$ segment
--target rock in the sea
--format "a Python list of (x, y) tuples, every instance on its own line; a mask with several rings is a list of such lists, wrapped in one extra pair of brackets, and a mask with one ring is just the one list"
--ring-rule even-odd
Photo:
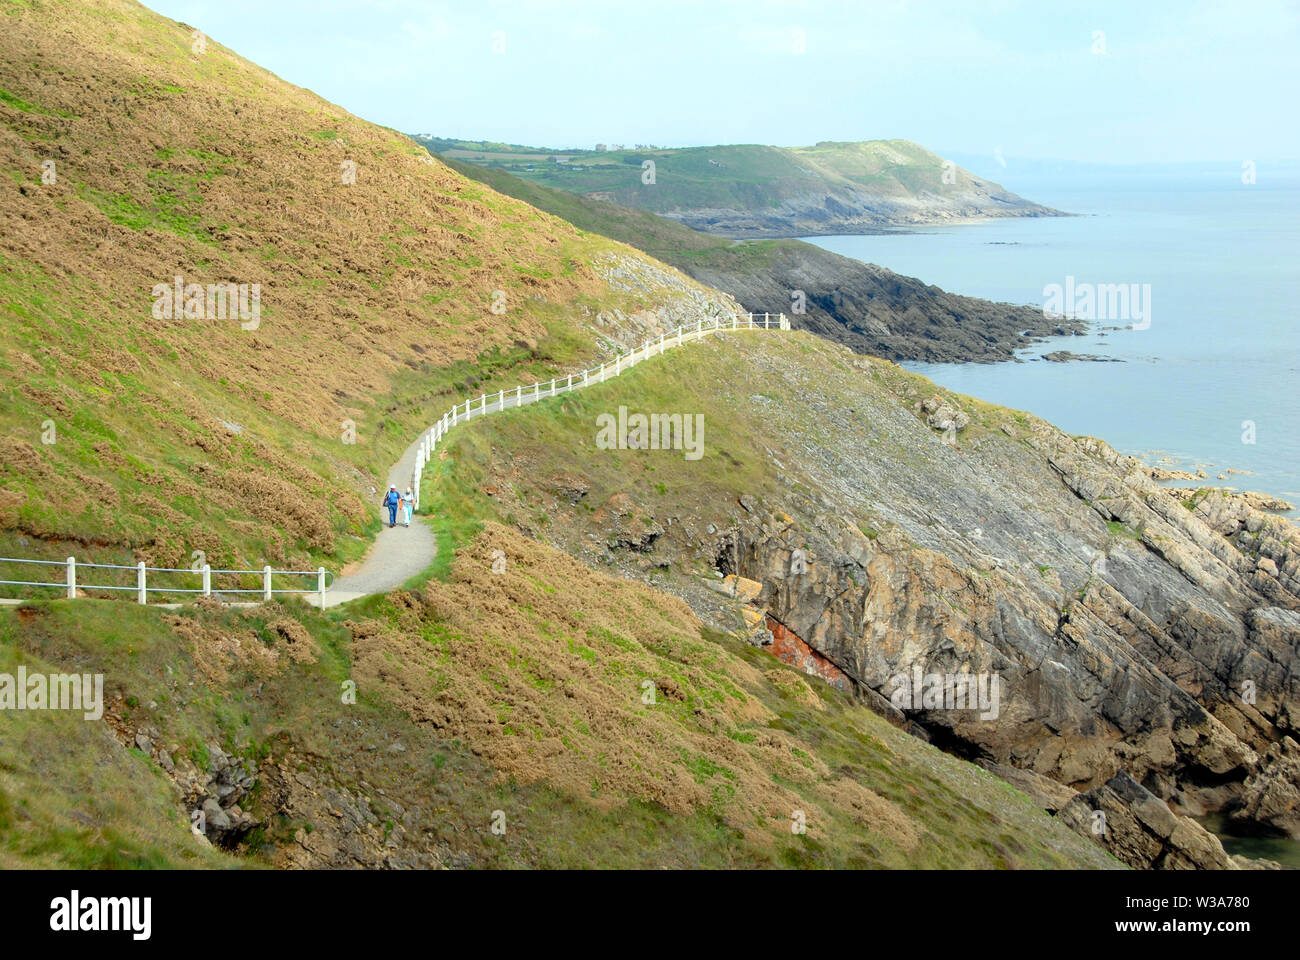
[(1300, 771), (1300, 748), (1294, 740), (1287, 736), (1280, 744), (1275, 744), (1268, 750), (1261, 770), (1246, 781), (1239, 806), (1229, 817), (1236, 827), (1252, 830), (1267, 830), (1300, 840)]
[(1265, 859), (1253, 859), (1238, 855), (1232, 855), (1231, 859), (1233, 863), (1238, 869), (1247, 870), (1278, 870), (1282, 869), (1281, 864), (1276, 861)]
[(1081, 835), (1098, 842), (1120, 861), (1139, 869), (1237, 869), (1238, 865), (1225, 852), (1220, 841), (1192, 819), (1175, 815), (1167, 805), (1125, 773), (1120, 773), (1101, 786), (1077, 795), (1061, 808), (1056, 817)]

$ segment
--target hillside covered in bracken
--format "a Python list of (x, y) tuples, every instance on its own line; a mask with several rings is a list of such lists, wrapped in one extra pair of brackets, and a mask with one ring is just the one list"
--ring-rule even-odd
[[(32, 548), (64, 541), (96, 546), (101, 554), (173, 566), (201, 549), (216, 563), (287, 562), (350, 556), (369, 522), (371, 489), (420, 427), (452, 402), (494, 384), (584, 365), (602, 349), (581, 319), (613, 305), (636, 311), (638, 297), (614, 295), (592, 267), (614, 245), (464, 179), (400, 135), (365, 123), (208, 40), (196, 54), (192, 30), (152, 15), (135, 2), (7, 4), (0, 55), (0, 307), (7, 327), (0, 358), (6, 376), (0, 526)], [(231, 283), (260, 288), (260, 322), (229, 316), (157, 316), (155, 286), (173, 287), (176, 279), (204, 286)], [(52, 486), (61, 490), (57, 504), (41, 492)]]
[[(0, 0), (0, 579), (19, 582), (40, 559), (44, 586), (7, 582), (0, 614), (0, 866), (7, 868), (639, 868), (1264, 869), (1276, 862), (1228, 850), (1207, 825), (1300, 840), (1300, 529), (1268, 500), (1226, 488), (1171, 486), (1178, 476), (1023, 412), (950, 391), (863, 349), (928, 350), (907, 304), (924, 296), (932, 316), (1012, 324), (973, 302), (873, 268), (849, 291), (869, 317), (848, 339), (824, 323), (749, 325), (738, 290), (711, 288), (707, 269), (687, 270), (461, 175), (402, 134), (352, 115), (131, 0)], [(104, 696), (96, 711), (8, 709), (6, 676), (98, 677)], [(819, 163), (846, 182), (876, 178), (883, 153), (822, 143), (769, 161)], [(306, 597), (271, 593), (272, 567), (327, 571), (368, 587)], [(413, 476), (421, 540), (377, 510), (382, 489)], [(137, 563), (166, 576), (202, 572), (204, 586), (184, 595), (136, 587)], [(121, 594), (74, 579), (87, 562), (111, 563)], [(477, 416), (454, 419), (430, 446), (430, 425), (469, 399)], [(547, 396), (544, 382), (595, 365), (600, 373)], [(357, 574), (414, 556), (414, 567), (386, 580)], [(983, 339), (993, 356), (1019, 342), (1007, 326)], [(893, 140), (885, 146), (929, 169), (938, 158)], [(264, 580), (236, 595), (236, 573)], [(905, 170), (894, 191), (913, 208)], [(772, 274), (745, 296), (785, 284)]]

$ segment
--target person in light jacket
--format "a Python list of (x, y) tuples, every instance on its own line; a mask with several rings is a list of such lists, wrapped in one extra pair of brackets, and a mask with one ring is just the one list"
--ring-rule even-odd
[(414, 495), (409, 485), (403, 497), (403, 505), (405, 513), (405, 526), (409, 527), (411, 523), (414, 506)]

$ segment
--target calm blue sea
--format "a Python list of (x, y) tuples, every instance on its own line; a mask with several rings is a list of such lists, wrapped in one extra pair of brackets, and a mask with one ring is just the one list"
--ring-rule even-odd
[[(1128, 320), (1099, 320), (1092, 335), (1051, 340), (1021, 354), (1025, 362), (991, 364), (905, 364), (950, 389), (1037, 414), (1069, 432), (1099, 436), (1117, 448), (1155, 463), (1209, 471), (1209, 482), (1268, 492), (1300, 504), (1300, 429), (1296, 421), (1300, 362), (1300, 167), (1258, 167), (1256, 184), (1242, 185), (1240, 169), (1229, 165), (1217, 168), (1068, 168), (1016, 176), (1004, 170), (997, 179), (1023, 197), (1083, 216), (1002, 221), (878, 235), (805, 238), (821, 247), (910, 275), (953, 292), (1043, 307), (1045, 285), (1064, 282), (1150, 284), (1150, 328), (1102, 332), (1105, 326), (1125, 326)], [(1030, 359), (1054, 349), (1113, 356), (1123, 363), (1054, 363)], [(1245, 421), (1254, 423), (1254, 444), (1242, 442)], [(1215, 478), (1230, 468), (1252, 473)]]

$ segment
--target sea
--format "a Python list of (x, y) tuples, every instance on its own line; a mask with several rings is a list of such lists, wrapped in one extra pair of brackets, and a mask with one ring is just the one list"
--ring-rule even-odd
[[(1297, 423), (1297, 388), (1300, 383), (1300, 164), (1213, 164), (1125, 167), (1039, 164), (1018, 172), (1009, 160), (1007, 169), (989, 174), (1010, 191), (1075, 216), (1006, 219), (861, 236), (806, 237), (816, 245), (963, 294), (1073, 313), (1091, 320), (1089, 335), (1049, 339), (1021, 352), (1015, 361), (992, 364), (903, 364), (954, 391), (1033, 413), (1071, 433), (1093, 435), (1154, 465), (1208, 474), (1202, 483), (1270, 493), (1300, 506), (1300, 427)], [(1104, 357), (1121, 362), (1050, 362), (1040, 357), (1057, 349)], [(1120, 284), (1133, 294), (1127, 306), (1103, 285)], [(1097, 292), (1090, 311), (1086, 290)]]

